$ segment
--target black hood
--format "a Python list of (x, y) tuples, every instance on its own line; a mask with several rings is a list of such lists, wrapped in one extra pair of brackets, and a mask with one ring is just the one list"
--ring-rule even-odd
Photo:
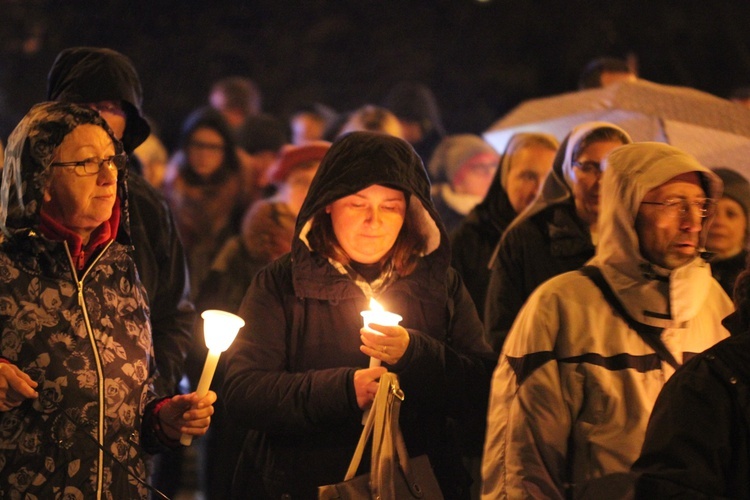
[(426, 243), (426, 253), (442, 266), (447, 266), (450, 258), (450, 247), (445, 229), (430, 197), (430, 185), (427, 173), (421, 160), (411, 145), (404, 140), (384, 134), (369, 132), (352, 132), (336, 140), (322, 161), (298, 216), (293, 244), (293, 255), (298, 258), (309, 250), (303, 240), (315, 214), (334, 201), (376, 184), (402, 190), (407, 196), (409, 210), (414, 212), (419, 230)]
[(123, 54), (107, 48), (85, 47), (67, 48), (59, 53), (48, 75), (47, 96), (48, 100), (72, 103), (89, 103), (109, 100), (121, 101), (127, 116), (127, 122), (122, 141), (126, 152), (130, 153), (148, 137), (151, 129), (141, 112), (143, 96), (140, 80), (131, 60)]

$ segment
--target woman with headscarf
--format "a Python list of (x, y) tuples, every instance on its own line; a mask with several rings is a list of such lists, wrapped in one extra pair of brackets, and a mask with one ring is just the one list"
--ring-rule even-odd
[[(428, 178), (420, 158), (406, 141), (380, 133), (353, 132), (337, 140), (324, 158), (298, 217), (291, 252), (258, 272), (248, 290), (239, 313), (248, 322), (228, 352), (226, 381), (223, 388), (229, 413), (238, 416), (249, 429), (235, 476), (234, 495), (241, 498), (251, 491), (254, 498), (313, 498), (318, 486), (342, 481), (362, 430), (362, 412), (370, 406), (381, 374), (387, 369), (398, 374), (405, 396), (399, 420), (410, 456), (427, 454), (446, 498), (468, 498), (469, 477), (461, 462), (460, 447), (452, 431), (456, 425), (483, 430), (491, 372), (496, 358), (484, 340), (481, 323), (472, 302), (456, 272), (449, 267), (450, 252), (445, 230), (430, 199)], [(400, 326), (373, 326), (381, 335), (362, 329), (361, 311), (369, 309), (370, 297), (403, 318)], [(384, 366), (368, 368), (369, 356), (380, 360)]]
[(164, 193), (174, 214), (176, 225), (186, 252), (190, 277), (192, 297), (198, 296), (200, 284), (206, 276), (217, 253), (229, 237), (238, 232), (233, 223), (240, 208), (240, 194), (241, 186), (238, 173), (239, 165), (232, 134), (222, 115), (216, 110), (207, 107), (198, 109), (189, 115), (182, 127), (179, 150), (175, 157), (176, 175), (165, 182)]
[(534, 199), (551, 167), (558, 144), (557, 140), (551, 135), (533, 133), (519, 133), (511, 137), (502, 156), (486, 196), (466, 217), (451, 235), (452, 257), (452, 264), (462, 277), (481, 317), (483, 317), (485, 297), (489, 280), (488, 263), (503, 233), (517, 215), (521, 213)]
[(98, 112), (65, 103), (44, 103), (34, 106), (10, 136), (0, 195), (0, 225), (4, 238), (0, 250), (0, 331), (0, 489), (10, 498), (147, 498), (145, 455), (169, 446), (178, 446), (181, 433), (204, 435), (213, 409), (214, 392), (199, 401), (195, 394), (158, 399), (154, 391), (155, 369), (148, 302), (131, 256), (132, 247), (118, 241), (129, 241), (126, 159), (121, 145)]
[(490, 261), (491, 275), (485, 302), (484, 323), (489, 340), (494, 349), (499, 352), (510, 328), (521, 307), (534, 289), (547, 279), (567, 271), (578, 269), (593, 256), (597, 239), (599, 188), (602, 161), (610, 151), (631, 141), (627, 133), (616, 125), (604, 122), (588, 122), (573, 128), (558, 150), (552, 168), (536, 200), (520, 217), (516, 218), (506, 231)]
[(713, 276), (717, 279), (729, 296), (732, 297), (736, 279), (745, 268), (748, 254), (747, 245), (750, 232), (750, 183), (743, 175), (729, 168), (717, 168), (713, 171), (722, 179), (724, 186), (722, 198), (717, 201), (717, 208), (716, 215), (709, 229), (706, 245), (707, 250), (713, 254), (710, 263)]

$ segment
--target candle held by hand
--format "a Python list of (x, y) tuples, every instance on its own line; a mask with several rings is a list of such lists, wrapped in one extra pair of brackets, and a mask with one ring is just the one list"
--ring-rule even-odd
[[(361, 311), (361, 315), (363, 318), (363, 323), (365, 328), (374, 333), (381, 334), (375, 330), (372, 329), (368, 326), (372, 323), (387, 326), (397, 326), (403, 318), (397, 314), (385, 311), (382, 305), (377, 302), (374, 298), (370, 298), (370, 310)], [(381, 365), (380, 360), (372, 357), (370, 359), (370, 368)]]
[[(221, 310), (206, 310), (201, 315), (204, 321), (204, 331), (205, 343), (209, 350), (196, 391), (197, 395), (202, 398), (207, 394), (222, 352), (226, 351), (234, 340), (239, 330), (246, 323), (238, 316)], [(179, 442), (185, 446), (189, 446), (192, 442), (192, 435), (182, 434)]]

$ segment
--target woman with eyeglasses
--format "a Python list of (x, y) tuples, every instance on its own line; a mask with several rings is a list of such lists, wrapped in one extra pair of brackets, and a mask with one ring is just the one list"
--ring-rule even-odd
[(579, 268), (594, 255), (597, 238), (599, 191), (602, 163), (607, 154), (617, 147), (631, 142), (629, 135), (618, 126), (604, 122), (588, 122), (574, 128), (565, 139), (558, 150), (551, 172), (546, 178), (539, 194), (534, 202), (514, 220), (504, 234), (490, 262), (490, 279), (485, 300), (484, 323), (490, 344), (498, 353), (513, 322), (525, 301), (537, 286), (556, 275)]
[(208, 427), (216, 396), (213, 392), (201, 400), (194, 394), (159, 399), (152, 386), (156, 377), (147, 298), (130, 255), (129, 236), (125, 157), (122, 146), (97, 112), (71, 104), (45, 103), (34, 106), (10, 136), (0, 194), (0, 225), (4, 238), (0, 248), (0, 491), (10, 498), (148, 498), (146, 455), (177, 445), (181, 434), (204, 435)]
[(214, 259), (226, 240), (238, 232), (235, 220), (239, 206), (241, 184), (239, 178), (239, 163), (232, 134), (223, 116), (216, 110), (206, 107), (194, 111), (184, 122), (180, 137), (179, 150), (171, 162), (176, 174), (165, 182), (164, 193), (174, 214), (177, 228), (187, 256), (192, 298), (197, 296), (200, 284), (207, 274)]

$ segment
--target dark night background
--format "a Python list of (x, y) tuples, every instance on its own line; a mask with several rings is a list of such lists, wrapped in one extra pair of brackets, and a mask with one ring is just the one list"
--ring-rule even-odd
[(379, 103), (389, 88), (400, 80), (422, 81), (435, 91), (448, 132), (480, 132), (523, 99), (574, 90), (579, 72), (588, 60), (601, 55), (630, 56), (636, 59), (641, 77), (661, 83), (690, 86), (725, 97), (736, 86), (750, 85), (750, 1), (673, 0), (645, 2), (608, 1), (500, 0), (311, 0), (199, 1), (177, 0), (121, 1), (0, 0), (0, 131), (5, 136), (33, 103), (44, 99), (47, 72), (59, 49), (77, 45), (107, 46), (129, 55), (140, 73), (145, 92), (144, 111), (156, 121), (167, 144), (171, 147), (182, 120), (192, 109), (205, 103), (211, 82), (226, 75), (251, 76), (263, 91), (264, 110), (283, 118), (296, 104), (317, 100), (341, 112), (368, 103)]

